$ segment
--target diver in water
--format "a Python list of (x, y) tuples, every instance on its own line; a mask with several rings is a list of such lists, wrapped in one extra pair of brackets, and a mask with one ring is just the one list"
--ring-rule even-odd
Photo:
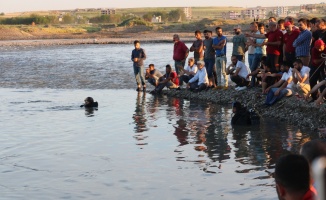
[(247, 108), (242, 106), (240, 102), (235, 102), (233, 103), (232, 104), (233, 110), (232, 110), (234, 114), (231, 120), (231, 124), (234, 125), (250, 125), (259, 124), (260, 122), (260, 118), (255, 112), (252, 108), (248, 112)]
[(91, 97), (87, 97), (87, 99), (86, 97), (84, 101), (85, 103), (84, 104), (79, 107), (82, 107), (89, 108), (98, 107), (98, 102), (94, 102), (94, 99)]

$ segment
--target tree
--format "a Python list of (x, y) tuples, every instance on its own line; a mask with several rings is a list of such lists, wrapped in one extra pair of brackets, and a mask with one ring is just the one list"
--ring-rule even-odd
[(65, 14), (63, 17), (63, 21), (65, 24), (69, 24), (74, 23), (75, 20), (74, 17), (69, 14)]
[(154, 14), (150, 12), (148, 13), (147, 13), (143, 15), (143, 19), (146, 21), (151, 22), (153, 15)]
[(173, 10), (169, 12), (169, 21), (174, 21), (172, 22), (181, 21), (185, 19), (185, 15), (183, 11), (180, 9), (176, 9), (178, 10)]

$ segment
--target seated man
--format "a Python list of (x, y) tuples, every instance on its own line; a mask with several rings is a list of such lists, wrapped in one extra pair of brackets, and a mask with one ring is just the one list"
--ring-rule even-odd
[(316, 194), (310, 187), (310, 182), (311, 180), (309, 164), (305, 157), (301, 155), (289, 154), (279, 158), (275, 166), (275, 172), (274, 174), (277, 194), (279, 199), (296, 199), (313, 200)]
[(162, 73), (158, 70), (153, 67), (155, 67), (154, 64), (149, 64), (149, 68), (147, 70), (146, 68), (146, 73), (145, 78), (150, 84), (156, 87), (161, 79), (159, 78), (163, 77)]
[[(308, 100), (310, 96), (311, 95), (317, 91), (318, 91), (318, 89), (324, 86), (326, 86), (326, 79), (322, 81), (317, 84), (305, 95), (305, 99)], [(322, 104), (324, 100), (323, 99), (323, 98), (326, 94), (326, 89), (324, 89), (319, 95), (319, 96), (315, 101), (316, 105), (318, 105)]]
[(230, 75), (231, 80), (235, 83), (236, 83), (236, 88), (234, 89), (238, 90), (238, 91), (247, 89), (247, 85), (248, 86), (250, 82), (250, 78), (248, 77), (247, 79), (247, 75), (251, 72), (249, 68), (243, 62), (239, 61), (238, 60), (236, 56), (232, 56), (231, 58), (232, 64), (227, 67), (226, 72), (227, 75)]
[(183, 82), (188, 83), (189, 80), (193, 77), (194, 77), (197, 72), (197, 67), (195, 63), (195, 59), (192, 57), (188, 59), (188, 63), (187, 67), (183, 68), (182, 67), (180, 64), (179, 69), (179, 85), (182, 86), (183, 84)]
[(291, 96), (292, 94), (292, 83), (293, 85), (292, 78), (292, 72), (289, 65), (288, 64), (284, 64), (282, 65), (281, 66), (281, 71), (283, 71), (283, 74), (281, 79), (277, 82), (271, 86), (266, 89), (265, 92), (267, 95), (265, 103), (266, 106), (270, 106), (272, 105), (279, 100), (284, 96)]
[(166, 74), (164, 74), (161, 80), (154, 90), (149, 93), (154, 94), (160, 94), (164, 87), (167, 87), (171, 89), (175, 89), (179, 88), (179, 80), (176, 72), (172, 71), (172, 69), (171, 65), (166, 65)]
[(310, 68), (306, 66), (303, 66), (303, 64), (301, 60), (300, 59), (296, 59), (293, 64), (294, 68), (292, 70), (293, 83), (295, 83), (292, 86), (293, 91), (298, 93), (299, 96), (302, 97), (307, 94), (310, 90), (309, 78), (309, 74)]
[(208, 77), (206, 69), (204, 66), (204, 61), (197, 61), (197, 64), (198, 70), (194, 77), (190, 79), (188, 83), (187, 84), (187, 88), (190, 88), (190, 90), (195, 91), (201, 91), (207, 88), (209, 82), (208, 81)]

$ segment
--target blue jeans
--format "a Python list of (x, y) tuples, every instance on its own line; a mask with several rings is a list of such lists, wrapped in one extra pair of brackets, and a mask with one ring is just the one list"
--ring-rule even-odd
[(255, 54), (248, 54), (248, 61), (250, 69), (253, 63), (253, 61)]
[(213, 75), (214, 68), (215, 62), (215, 58), (208, 58), (204, 59), (206, 69), (208, 77), (209, 78), (211, 78)]
[(274, 95), (275, 91), (276, 91), (280, 88), (271, 88), (268, 93), (266, 99), (265, 104), (268, 105), (272, 105), (282, 98), (284, 96), (291, 96), (292, 94), (292, 90), (288, 88), (285, 88), (281, 90), (277, 96)]
[(138, 86), (141, 85), (145, 86), (145, 81), (144, 70), (144, 66), (138, 66), (140, 67), (134, 66), (133, 65), (134, 73), (136, 80)]
[[(254, 54), (253, 60), (252, 61), (252, 65), (251, 63), (250, 68), (251, 72), (255, 71), (258, 68), (261, 61), (261, 59), (263, 55), (264, 54)], [(251, 79), (251, 86), (254, 86), (256, 81), (256, 75), (253, 75)]]
[(180, 68), (176, 67), (181, 65), (184, 69), (185, 63), (185, 61), (175, 61), (175, 70), (178, 75), (179, 75), (179, 69)]

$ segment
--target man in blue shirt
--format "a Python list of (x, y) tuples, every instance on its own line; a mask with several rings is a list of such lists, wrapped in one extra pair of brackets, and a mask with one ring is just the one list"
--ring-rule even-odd
[(295, 49), (296, 57), (302, 61), (304, 66), (309, 66), (310, 56), (310, 47), (312, 39), (312, 34), (307, 28), (308, 24), (308, 20), (303, 18), (302, 18), (298, 20), (299, 24), (299, 28), (301, 32), (300, 33), (296, 40), (294, 41), (293, 46)]
[(217, 27), (216, 30), (217, 38), (216, 36), (213, 40), (213, 44), (212, 46), (214, 50), (215, 48), (215, 57), (216, 55), (215, 61), (217, 72), (217, 79), (218, 89), (219, 89), (223, 88), (221, 79), (221, 75), (223, 75), (224, 79), (224, 88), (227, 89), (228, 85), (228, 78), (226, 74), (226, 61), (227, 63), (226, 56), (226, 48), (227, 38), (223, 35), (221, 27)]

